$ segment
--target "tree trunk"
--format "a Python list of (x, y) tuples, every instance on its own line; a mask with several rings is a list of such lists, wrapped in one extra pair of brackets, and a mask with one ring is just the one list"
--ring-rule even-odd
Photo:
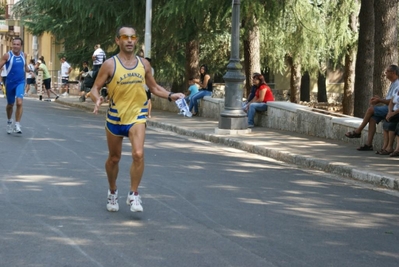
[(360, 23), (358, 42), (358, 50), (356, 60), (356, 69), (354, 94), (354, 116), (362, 118), (364, 115), (369, 105), (369, 101), (372, 95), (374, 63), (374, 0), (361, 0), (361, 7), (359, 15), (359, 25)]
[(355, 61), (356, 53), (353, 48), (349, 48), (345, 56), (344, 79), (344, 93), (342, 102), (343, 110), (343, 114), (349, 115), (353, 115), (354, 107), (354, 90), (355, 68)]
[(188, 87), (188, 81), (191, 77), (200, 75), (199, 74), (199, 43), (197, 40), (193, 40), (186, 43), (186, 56), (185, 77), (185, 83), (184, 81), (185, 90), (183, 91), (186, 91)]
[[(348, 46), (345, 57), (344, 78), (344, 92), (342, 102), (343, 110), (343, 114), (349, 115), (353, 115), (354, 107), (354, 91), (355, 69), (355, 65), (356, 51), (354, 46)], [(350, 22), (349, 27), (352, 32), (355, 33), (357, 32), (357, 25), (358, 21), (357, 16), (354, 12), (350, 15), (349, 22)]]
[(291, 75), (290, 80), (290, 101), (293, 103), (298, 103), (299, 98), (299, 94), (301, 79), (301, 65), (296, 63), (294, 63), (294, 59), (289, 55), (286, 55), (286, 60), (290, 68)]
[(326, 76), (326, 72), (321, 70), (320, 70), (318, 74), (318, 79), (317, 83), (318, 87), (317, 100), (319, 103), (328, 102), (327, 95)]
[(385, 97), (391, 82), (385, 77), (385, 71), (388, 66), (392, 64), (397, 64), (398, 60), (397, 33), (397, 17), (398, 5), (397, 1), (387, 0), (374, 0), (375, 28), (375, 48), (375, 54), (373, 94), (378, 96)]
[(310, 102), (310, 76), (308, 72), (306, 71), (301, 78), (300, 89), (300, 101)]
[[(246, 78), (246, 84), (245, 88), (244, 97), (248, 96), (251, 89), (252, 83), (252, 75), (255, 71), (260, 73), (260, 32), (257, 23), (253, 28), (247, 31), (247, 35), (243, 42), (244, 50), (244, 62), (245, 62), (244, 66)], [(250, 23), (247, 25), (251, 25), (254, 23)]]

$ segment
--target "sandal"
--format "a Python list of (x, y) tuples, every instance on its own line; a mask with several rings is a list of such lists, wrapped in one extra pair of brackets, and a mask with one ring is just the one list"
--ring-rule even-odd
[(371, 151), (373, 150), (373, 146), (371, 144), (370, 146), (365, 144), (365, 145), (362, 146), (356, 149), (359, 151)]
[(349, 138), (359, 138), (361, 137), (361, 133), (357, 133), (353, 130), (354, 131), (348, 132), (344, 135)]
[(390, 155), (390, 157), (399, 157), (399, 151), (393, 151)]
[(392, 152), (390, 152), (386, 150), (383, 150), (381, 151), (377, 154), (382, 155), (389, 155), (394, 152), (390, 151)]

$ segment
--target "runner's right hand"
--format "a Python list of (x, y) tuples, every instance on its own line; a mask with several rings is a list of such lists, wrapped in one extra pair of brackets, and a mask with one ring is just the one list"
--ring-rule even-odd
[(95, 106), (93, 112), (94, 114), (98, 114), (98, 109), (99, 111), (100, 107), (104, 100), (102, 96), (100, 96), (95, 103)]

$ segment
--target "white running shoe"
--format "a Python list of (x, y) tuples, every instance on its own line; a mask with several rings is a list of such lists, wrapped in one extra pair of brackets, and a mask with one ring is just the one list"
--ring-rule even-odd
[(190, 112), (189, 107), (186, 102), (184, 98), (182, 98), (175, 101), (175, 102), (180, 111), (179, 115), (180, 114), (182, 114), (187, 117), (192, 117), (192, 113)]
[(118, 190), (115, 191), (115, 194), (111, 194), (111, 191), (108, 188), (107, 210), (113, 212), (114, 212), (119, 210), (118, 197)]
[(143, 212), (143, 208), (141, 204), (142, 203), (140, 195), (136, 195), (128, 193), (126, 204), (127, 202), (127, 205), (130, 205), (130, 210), (133, 212)]
[(22, 134), (21, 128), (19, 124), (15, 124), (14, 127), (14, 131), (13, 129), (14, 133)]
[(7, 134), (11, 134), (13, 130), (12, 126), (12, 122), (7, 122)]
[(68, 96), (70, 95), (66, 92), (61, 95), (63, 96)]

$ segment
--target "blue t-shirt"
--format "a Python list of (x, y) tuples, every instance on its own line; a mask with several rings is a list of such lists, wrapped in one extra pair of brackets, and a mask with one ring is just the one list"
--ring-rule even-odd
[(188, 89), (190, 92), (189, 98), (191, 101), (191, 97), (195, 94), (198, 93), (199, 89), (198, 85), (195, 84), (191, 85)]

